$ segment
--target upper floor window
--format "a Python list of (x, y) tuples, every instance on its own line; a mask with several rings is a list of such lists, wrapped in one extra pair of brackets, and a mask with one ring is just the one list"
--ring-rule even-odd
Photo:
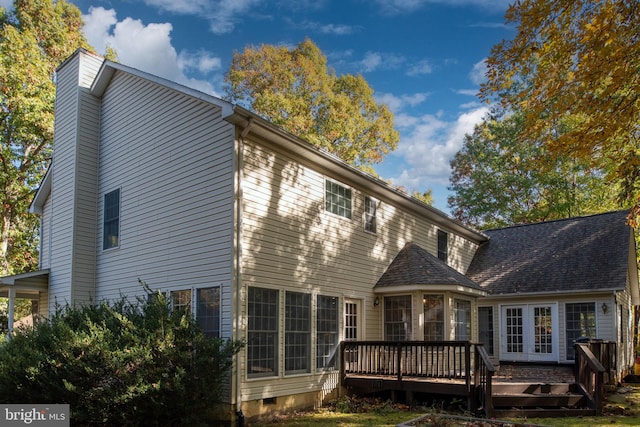
[(342, 185), (326, 179), (325, 184), (325, 209), (328, 211), (340, 216), (351, 219), (352, 215), (352, 190)]
[(108, 249), (116, 247), (119, 245), (119, 227), (120, 205), (120, 189), (117, 189), (108, 193), (104, 197), (103, 234), (103, 249)]
[(377, 215), (377, 201), (371, 197), (365, 195), (364, 204), (364, 226), (365, 230), (372, 233), (376, 233), (376, 227), (377, 223), (376, 219)]
[(437, 234), (438, 240), (438, 259), (446, 263), (448, 262), (448, 234), (442, 230), (438, 230)]

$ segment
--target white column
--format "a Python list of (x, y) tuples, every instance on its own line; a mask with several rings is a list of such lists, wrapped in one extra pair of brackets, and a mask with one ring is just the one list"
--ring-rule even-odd
[(9, 302), (8, 313), (8, 331), (9, 337), (13, 331), (15, 306), (16, 290), (14, 286), (9, 286), (8, 293)]

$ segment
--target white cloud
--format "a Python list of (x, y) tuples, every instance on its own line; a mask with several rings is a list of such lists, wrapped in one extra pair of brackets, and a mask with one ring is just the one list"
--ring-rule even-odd
[(474, 64), (472, 69), (469, 73), (469, 78), (473, 83), (477, 85), (481, 85), (486, 79), (487, 66), (486, 62), (486, 58)]
[(406, 60), (403, 57), (395, 54), (375, 52), (367, 52), (362, 60), (358, 64), (362, 70), (362, 72), (372, 72), (379, 69), (392, 69), (396, 68)]
[(233, 31), (236, 25), (251, 9), (260, 4), (262, 0), (145, 0), (146, 4), (167, 12), (178, 13), (186, 15), (191, 15), (208, 20), (210, 24), (210, 30), (216, 34), (224, 34)]
[[(220, 59), (205, 51), (195, 53), (183, 52), (178, 54), (172, 43), (170, 34), (173, 28), (170, 23), (155, 23), (145, 24), (140, 20), (128, 17), (121, 21), (117, 20), (116, 13), (113, 9), (107, 10), (101, 7), (89, 8), (89, 14), (83, 16), (85, 23), (85, 34), (90, 44), (100, 52), (105, 52), (107, 46), (112, 47), (116, 52), (120, 63), (136, 68), (208, 93), (215, 94), (212, 84), (207, 80), (201, 80), (185, 75), (185, 70), (197, 70), (202, 76), (211, 78), (208, 74), (220, 70), (221, 66)], [(213, 76), (214, 80), (221, 77)], [(132, 39), (137, 42), (131, 44)]]
[(388, 93), (384, 93), (380, 94), (376, 94), (375, 98), (377, 102), (386, 104), (393, 113), (396, 114), (403, 110), (406, 106), (413, 107), (419, 105), (427, 99), (429, 95), (428, 93), (417, 93), (409, 95), (405, 94), (405, 95), (398, 96)]
[(383, 13), (407, 13), (412, 12), (421, 8), (428, 4), (443, 4), (451, 6), (473, 6), (490, 10), (506, 10), (512, 0), (376, 0)]
[(426, 60), (423, 60), (411, 66), (407, 72), (407, 75), (412, 76), (422, 75), (429, 74), (433, 71), (433, 69), (430, 63)]
[(425, 115), (420, 117), (404, 115), (396, 116), (396, 122), (401, 134), (401, 141), (395, 155), (400, 155), (408, 166), (397, 176), (391, 178), (392, 183), (411, 189), (429, 188), (435, 185), (447, 185), (450, 174), (450, 162), (455, 154), (462, 146), (465, 134), (471, 133), (475, 125), (479, 123), (488, 111), (487, 107), (480, 107), (459, 115), (455, 121), (444, 120), (440, 115)]

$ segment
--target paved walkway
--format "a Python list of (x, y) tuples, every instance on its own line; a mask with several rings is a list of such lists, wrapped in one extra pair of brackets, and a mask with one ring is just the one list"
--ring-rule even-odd
[(575, 381), (574, 374), (574, 369), (573, 365), (538, 365), (516, 364), (507, 364), (503, 363), (497, 367), (493, 379), (497, 382), (529, 382), (552, 383), (572, 383)]

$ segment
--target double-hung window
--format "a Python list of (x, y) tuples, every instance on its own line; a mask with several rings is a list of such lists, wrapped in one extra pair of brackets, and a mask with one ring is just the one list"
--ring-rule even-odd
[(466, 300), (454, 299), (454, 316), (455, 336), (455, 340), (462, 340), (466, 341), (471, 339), (471, 302)]
[(338, 298), (330, 296), (318, 295), (316, 307), (317, 316), (316, 321), (316, 365), (318, 369), (325, 369), (336, 368), (336, 356), (339, 343), (338, 318), (339, 311), (338, 308)]
[(444, 295), (440, 294), (425, 294), (423, 298), (424, 313), (424, 341), (440, 341), (444, 340), (445, 329), (444, 316)]
[(253, 287), (248, 288), (248, 328), (247, 351), (247, 373), (249, 377), (274, 376), (278, 375), (278, 316), (279, 294), (277, 290)]
[(103, 218), (103, 248), (104, 250), (117, 247), (119, 244), (119, 232), (120, 210), (120, 189), (116, 189), (104, 195)]
[(330, 212), (337, 215), (350, 219), (352, 218), (352, 189), (327, 179), (325, 182), (325, 209)]
[(438, 244), (438, 258), (446, 264), (448, 260), (448, 234), (442, 230), (438, 230), (437, 234)]
[(375, 234), (377, 230), (377, 201), (373, 198), (369, 196), (365, 196), (364, 203), (364, 230)]
[(220, 286), (205, 288), (197, 288), (195, 294), (196, 298), (195, 305), (195, 314), (192, 305), (192, 289), (171, 291), (171, 306), (174, 311), (189, 315), (194, 315), (197, 322), (207, 337), (220, 337)]
[(306, 373), (310, 372), (311, 324), (311, 301), (310, 294), (286, 291), (285, 298), (285, 374), (293, 374)]

